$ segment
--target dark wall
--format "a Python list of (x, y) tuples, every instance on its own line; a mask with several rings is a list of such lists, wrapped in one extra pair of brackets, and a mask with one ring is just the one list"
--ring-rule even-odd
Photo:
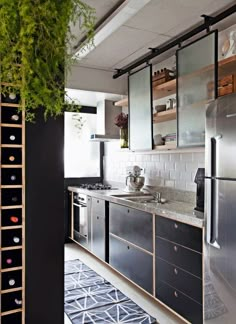
[(64, 270), (64, 194), (63, 153), (64, 133), (63, 116), (55, 120), (50, 118), (45, 124), (42, 112), (36, 116), (36, 124), (26, 123), (26, 324), (50, 324), (55, 323), (60, 324), (64, 324), (64, 278), (63, 274)]

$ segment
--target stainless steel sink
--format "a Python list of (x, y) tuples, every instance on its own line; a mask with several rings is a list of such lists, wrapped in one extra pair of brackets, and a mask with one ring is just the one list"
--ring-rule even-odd
[(142, 194), (138, 193), (136, 194), (134, 193), (130, 194), (126, 193), (128, 194), (120, 194), (110, 195), (113, 197), (126, 199), (133, 198), (133, 199), (144, 198), (148, 199), (149, 198), (153, 199), (153, 196), (148, 194)]

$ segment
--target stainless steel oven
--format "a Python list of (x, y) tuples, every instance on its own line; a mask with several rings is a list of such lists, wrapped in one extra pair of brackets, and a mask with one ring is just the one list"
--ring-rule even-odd
[(72, 221), (73, 231), (73, 239), (88, 248), (90, 248), (90, 211), (89, 212), (90, 206), (91, 198), (84, 194), (78, 193), (74, 193), (73, 196), (73, 217)]

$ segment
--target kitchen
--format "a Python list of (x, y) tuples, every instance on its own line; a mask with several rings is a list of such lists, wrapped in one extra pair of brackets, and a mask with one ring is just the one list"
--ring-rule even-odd
[[(71, 98), (79, 101), (82, 107), (79, 114), (67, 112), (64, 119), (50, 120), (42, 133), (43, 115), (35, 125), (26, 126), (26, 170), (27, 179), (26, 206), (27, 215), (31, 215), (26, 222), (26, 319), (28, 323), (63, 323), (99, 323), (124, 322), (135, 323), (233, 323), (235, 315), (235, 261), (233, 228), (235, 167), (233, 158), (236, 75), (235, 1), (202, 1), (201, 11), (195, 2), (182, 1), (175, 5), (169, 1), (144, 1), (114, 32), (111, 27), (113, 15), (117, 18), (129, 1), (111, 1), (117, 5), (111, 15), (112, 3), (104, 0), (102, 5), (90, 0), (101, 19), (106, 10), (110, 22), (108, 36), (75, 65), (67, 77), (66, 88)], [(18, 324), (21, 303), (18, 297), (13, 300), (17, 307), (12, 313), (7, 300), (2, 322)], [(65, 262), (65, 315), (62, 308), (64, 258)], [(18, 288), (5, 287), (5, 296), (20, 292)], [(2, 253), (9, 253), (7, 237)], [(152, 12), (156, 14), (156, 20), (147, 19)], [(6, 184), (2, 175), (2, 185), (8, 185), (6, 176)], [(2, 230), (9, 231), (7, 222)], [(65, 257), (61, 254), (65, 242)], [(62, 155), (64, 133), (64, 161)], [(203, 12), (211, 16), (200, 17)], [(106, 27), (105, 17), (101, 27)], [(62, 167), (64, 163), (64, 187)]]

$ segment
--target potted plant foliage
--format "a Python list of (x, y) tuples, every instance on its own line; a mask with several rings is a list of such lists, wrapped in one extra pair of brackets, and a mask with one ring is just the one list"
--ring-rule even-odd
[(65, 75), (68, 71), (73, 61), (70, 54), (69, 46), (73, 37), (70, 26), (79, 22), (80, 28), (80, 32), (86, 35), (86, 44), (91, 44), (94, 35), (95, 11), (91, 7), (79, 0), (2, 0), (0, 4), (0, 76), (2, 84), (1, 89), (2, 96), (17, 91), (25, 107), (26, 120), (34, 120), (35, 110), (41, 107), (44, 111), (45, 118), (52, 116), (59, 116), (65, 109), (64, 99), (65, 95), (64, 84)]

